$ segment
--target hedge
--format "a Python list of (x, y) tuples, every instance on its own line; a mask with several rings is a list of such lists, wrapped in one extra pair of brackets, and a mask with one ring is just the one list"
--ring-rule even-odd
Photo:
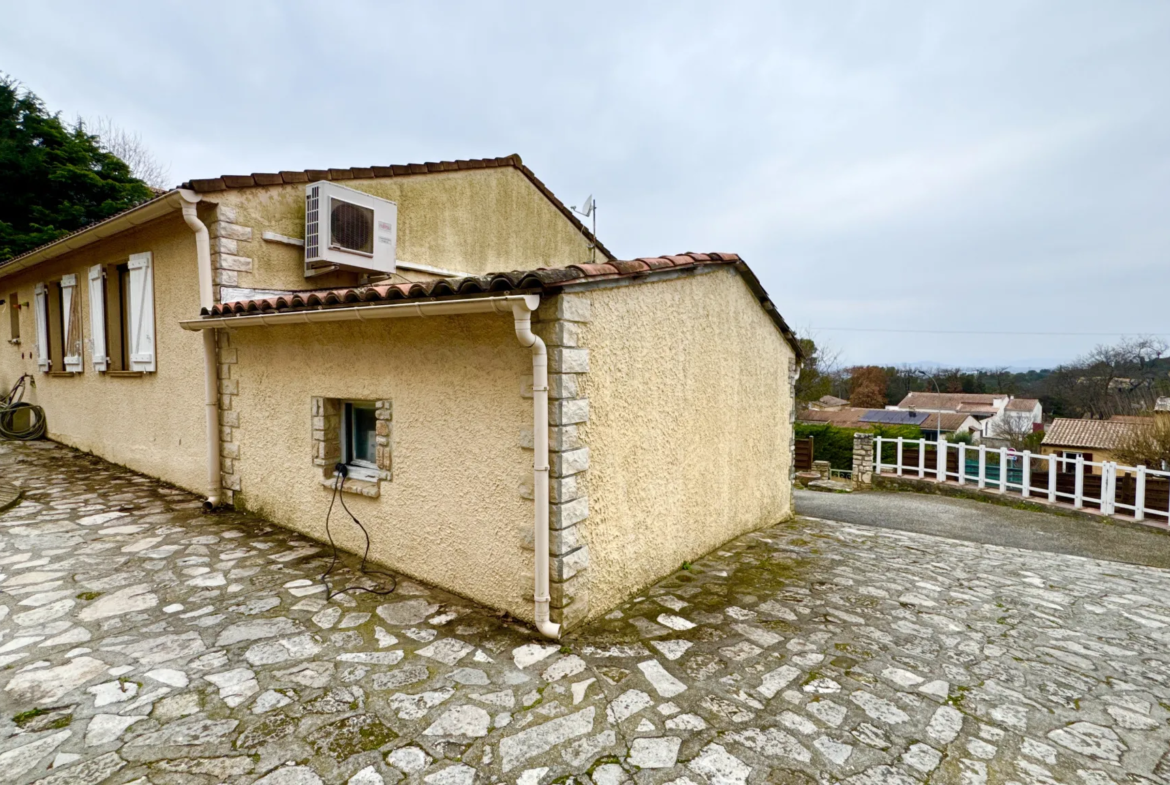
[(804, 423), (795, 423), (796, 438), (805, 438), (812, 437), (814, 441), (814, 460), (828, 460), (834, 469), (845, 470), (852, 470), (853, 438), (856, 432), (869, 432), (885, 438), (921, 439), (923, 434), (918, 426), (908, 425), (878, 425), (865, 429), (844, 428), (828, 424)]

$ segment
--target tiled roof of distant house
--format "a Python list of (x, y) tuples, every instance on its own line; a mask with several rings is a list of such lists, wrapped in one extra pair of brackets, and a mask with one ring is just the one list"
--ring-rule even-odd
[[(1042, 444), (1050, 446), (1099, 449), (1116, 449), (1123, 439), (1135, 429), (1145, 427), (1143, 423), (1136, 423), (1126, 420), (1100, 420), (1056, 418), (1046, 431)], [(1151, 423), (1153, 418), (1147, 418)]]

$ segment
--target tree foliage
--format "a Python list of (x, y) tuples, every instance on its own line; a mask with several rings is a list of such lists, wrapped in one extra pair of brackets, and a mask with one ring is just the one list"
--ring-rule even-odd
[(854, 407), (880, 409), (886, 406), (888, 382), (885, 371), (881, 368), (876, 366), (862, 366), (851, 369), (849, 399), (850, 405)]
[(816, 344), (813, 338), (807, 336), (797, 339), (804, 356), (799, 377), (796, 383), (796, 400), (803, 405), (832, 393), (833, 385), (833, 375), (836, 370), (837, 354), (832, 348)]
[(0, 261), (20, 254), (117, 213), (149, 198), (152, 193), (147, 185), (133, 176), (127, 164), (102, 148), (97, 137), (89, 134), (81, 123), (67, 128), (58, 115), (48, 113), (39, 99), (10, 78), (0, 74)]
[[(1054, 368), (1014, 372), (1002, 367), (984, 369), (932, 368), (928, 372), (908, 366), (894, 367), (869, 366), (831, 373), (831, 394), (854, 401), (864, 400), (867, 407), (875, 405), (877, 388), (881, 386), (885, 402), (898, 403), (910, 392), (934, 392), (936, 383), (942, 393), (1003, 394), (1040, 399), (1046, 417), (1096, 418), (1103, 419), (1119, 414), (1132, 415), (1152, 412), (1157, 398), (1170, 395), (1170, 347), (1162, 338), (1147, 336), (1124, 338), (1115, 344), (1100, 346), (1067, 364)], [(859, 386), (863, 392), (860, 398), (854, 399)]]
[(1148, 423), (1138, 424), (1128, 430), (1113, 453), (1113, 459), (1119, 463), (1131, 466), (1144, 466), (1160, 469), (1170, 466), (1170, 415), (1161, 413), (1149, 418)]

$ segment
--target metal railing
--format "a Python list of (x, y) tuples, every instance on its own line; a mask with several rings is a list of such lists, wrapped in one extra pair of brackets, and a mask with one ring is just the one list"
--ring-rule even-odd
[(1120, 512), (1137, 521), (1155, 518), (1161, 523), (1170, 522), (1170, 473), (1142, 466), (1132, 467), (1109, 461), (1099, 462), (1086, 460), (1083, 454), (1072, 456), (1038, 454), (1026, 451), (923, 439), (885, 438), (878, 436), (875, 440), (873, 473), (968, 485), (1029, 498), (1068, 503), (1075, 509), (1094, 508), (1109, 517)]

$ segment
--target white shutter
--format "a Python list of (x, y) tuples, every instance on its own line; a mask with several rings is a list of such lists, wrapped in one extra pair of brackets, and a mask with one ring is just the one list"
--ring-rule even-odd
[(80, 302), (77, 289), (77, 278), (75, 274), (62, 276), (61, 287), (61, 300), (63, 329), (64, 370), (68, 372), (81, 372), (83, 368)]
[(94, 369), (98, 371), (106, 371), (108, 367), (107, 344), (105, 318), (105, 301), (104, 270), (101, 264), (90, 267), (88, 274), (92, 345), (91, 352)]
[(38, 282), (35, 286), (34, 302), (35, 308), (36, 339), (38, 362), (38, 366), (41, 370), (46, 372), (50, 370), (49, 334), (48, 315), (48, 294), (46, 285)]
[(156, 370), (155, 353), (155, 326), (154, 317), (152, 256), (150, 252), (131, 255), (128, 265), (129, 271), (129, 296), (130, 334), (129, 338), (130, 370), (152, 372)]

